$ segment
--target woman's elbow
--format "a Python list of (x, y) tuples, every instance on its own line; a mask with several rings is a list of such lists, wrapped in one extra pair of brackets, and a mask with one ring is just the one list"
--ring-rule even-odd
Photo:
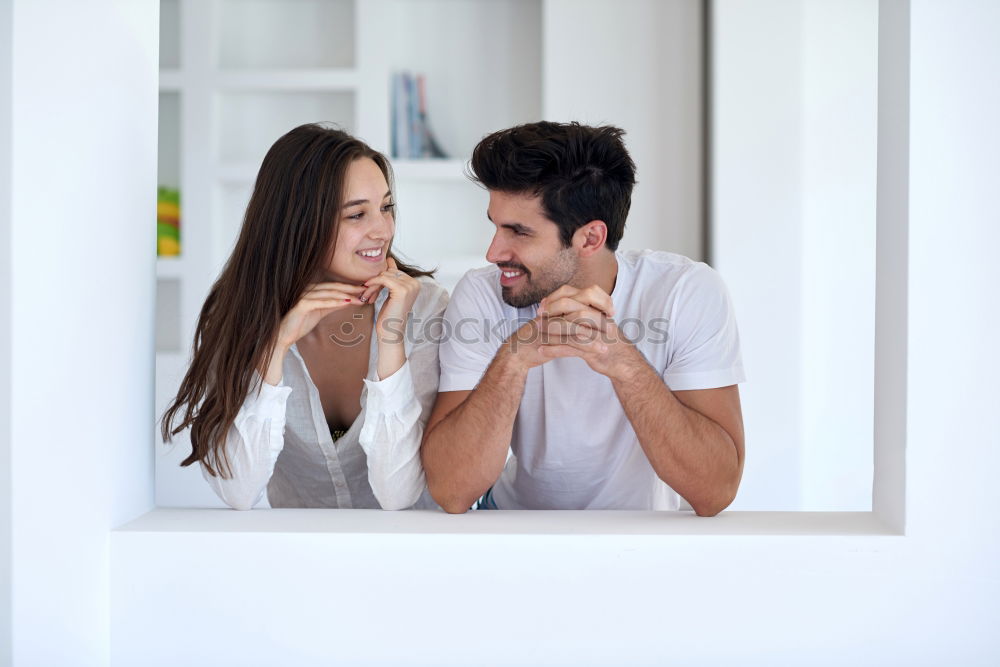
[(256, 505), (256, 501), (253, 500), (247, 497), (248, 498), (222, 498), (231, 509), (242, 511), (251, 510)]
[(394, 496), (390, 495), (381, 497), (377, 496), (381, 509), (388, 511), (398, 511), (407, 509), (413, 506), (416, 502), (417, 498), (413, 496), (412, 500), (409, 496)]
[(224, 492), (220, 489), (216, 489), (218, 495), (222, 501), (232, 509), (242, 511), (250, 510), (264, 497), (262, 492), (254, 494), (234, 492)]

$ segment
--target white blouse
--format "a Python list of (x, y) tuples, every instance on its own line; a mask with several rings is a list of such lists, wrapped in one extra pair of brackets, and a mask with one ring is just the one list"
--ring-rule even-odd
[[(377, 338), (372, 331), (368, 372), (360, 398), (361, 412), (343, 436), (334, 441), (325, 418), (318, 391), (295, 344), (284, 359), (282, 379), (276, 387), (262, 381), (257, 373), (260, 391), (251, 390), (228, 432), (225, 447), (232, 471), (230, 480), (211, 475), (202, 467), (203, 475), (222, 500), (235, 509), (250, 509), (263, 498), (265, 487), (271, 507), (381, 508), (437, 507), (427, 492), (419, 451), (423, 433), (437, 394), (439, 373), (437, 329), (448, 301), (448, 292), (429, 278), (420, 277), (421, 288), (411, 312), (407, 338), (404, 344), (407, 360), (396, 373), (380, 381), (377, 375)], [(376, 318), (388, 294), (384, 289), (374, 303)]]

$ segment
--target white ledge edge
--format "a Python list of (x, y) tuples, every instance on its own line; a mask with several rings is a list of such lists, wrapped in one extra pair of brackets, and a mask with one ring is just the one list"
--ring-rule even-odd
[(179, 509), (157, 508), (115, 529), (115, 533), (307, 533), (404, 535), (408, 534), (533, 535), (710, 535), (721, 536), (760, 535), (901, 536), (873, 512), (723, 512), (713, 517), (700, 517), (689, 511), (668, 512), (618, 511), (473, 511), (460, 515), (450, 515), (440, 511), (410, 510), (398, 512), (351, 509), (258, 509), (247, 511), (223, 509)]

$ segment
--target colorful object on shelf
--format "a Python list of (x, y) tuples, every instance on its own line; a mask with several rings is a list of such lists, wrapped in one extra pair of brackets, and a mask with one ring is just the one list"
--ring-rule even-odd
[(429, 158), (444, 158), (448, 157), (439, 145), (430, 128), (428, 119), (424, 76), (420, 74), (414, 75), (406, 71), (394, 73), (392, 78), (391, 139), (391, 147), (392, 157), (416, 159)]
[(158, 190), (157, 213), (157, 256), (180, 256), (180, 195), (178, 190), (160, 186)]

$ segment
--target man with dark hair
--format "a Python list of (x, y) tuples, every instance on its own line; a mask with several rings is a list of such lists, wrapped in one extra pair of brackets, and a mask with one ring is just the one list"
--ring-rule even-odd
[(470, 162), (476, 179), (490, 191), (488, 218), (497, 229), (486, 256), (493, 266), (470, 271), (456, 287), (445, 315), (449, 335), (440, 348), (441, 386), (420, 450), (430, 493), (447, 512), (465, 512), (478, 499), (482, 509), (678, 509), (683, 496), (699, 516), (713, 516), (733, 502), (741, 479), (744, 460), (743, 426), (737, 383), (744, 381), (736, 322), (728, 294), (718, 274), (705, 264), (668, 252), (617, 250), (629, 211), (636, 170), (618, 128), (539, 122), (499, 131), (481, 140)]

